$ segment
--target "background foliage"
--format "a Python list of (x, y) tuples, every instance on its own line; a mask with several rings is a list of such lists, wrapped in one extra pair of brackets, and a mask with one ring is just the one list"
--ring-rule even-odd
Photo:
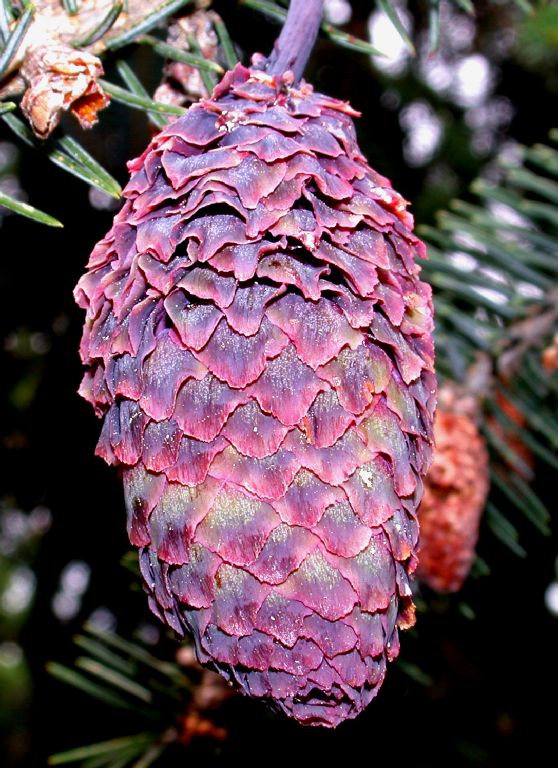
[[(483, 426), (493, 454), (493, 495), (484, 519), (475, 570), (463, 592), (451, 599), (419, 591), (419, 625), (402, 639), (402, 652), (375, 703), (358, 719), (333, 733), (297, 728), (246, 700), (228, 700), (214, 717), (229, 737), (181, 743), (182, 719), (200, 675), (172, 664), (177, 646), (152, 622), (136, 579), (120, 562), (128, 550), (118, 476), (92, 457), (99, 426), (75, 392), (81, 376), (77, 352), (82, 319), (70, 296), (91, 248), (110, 226), (119, 185), (126, 182), (125, 160), (140, 154), (162, 112), (146, 102), (159, 82), (164, 59), (165, 19), (148, 32), (152, 42), (133, 43), (137, 28), (111, 45), (103, 60), (114, 101), (88, 134), (67, 118), (46, 148), (33, 149), (24, 143), (22, 115), (8, 107), (0, 126), (0, 194), (28, 203), (64, 224), (64, 228), (46, 227), (1, 208), (0, 337), (2, 342), (0, 520), (0, 750), (8, 766), (44, 765), (47, 755), (132, 734), (140, 735), (89, 756), (87, 765), (173, 765), (186, 760), (267, 759), (302, 760), (330, 759), (333, 749), (348, 750), (347, 758), (384, 759), (415, 766), (496, 766), (553, 753), (554, 712), (544, 703), (558, 684), (555, 656), (558, 622), (544, 604), (545, 590), (556, 578), (557, 535), (552, 520), (558, 439), (557, 382), (542, 369), (539, 357), (555, 330), (556, 278), (558, 271), (558, 153), (548, 134), (554, 128), (558, 102), (558, 6), (552, 2), (478, 2), (456, 1), (405, 3), (331, 0), (329, 19), (306, 74), (318, 89), (347, 100), (363, 113), (358, 123), (359, 141), (372, 166), (390, 178), (408, 200), (432, 249), (425, 273), (436, 288), (440, 374), (462, 381), (469, 364), (481, 354), (488, 362), (489, 384), (484, 393)], [(259, 0), (222, 0), (213, 2), (243, 61), (256, 49), (270, 51), (284, 4)], [(534, 472), (498, 437), (493, 418), (518, 433), (535, 458)], [(4, 1), (1, 7), (3, 50), (18, 48), (6, 31), (13, 15), (27, 25), (28, 4)], [(526, 416), (524, 425), (510, 424), (495, 396), (501, 390)], [(130, 70), (147, 91), (130, 109), (134, 87)], [(65, 686), (69, 669), (74, 683), (88, 692)], [(163, 4), (165, 12), (194, 3)], [(201, 63), (207, 79), (219, 74)], [(10, 59), (0, 53), (0, 73)], [(386, 54), (370, 56), (370, 44)], [(121, 644), (112, 632), (134, 644)]]

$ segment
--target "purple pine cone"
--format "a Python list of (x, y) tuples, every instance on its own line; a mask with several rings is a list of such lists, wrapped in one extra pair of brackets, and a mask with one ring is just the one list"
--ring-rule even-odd
[(138, 160), (132, 161), (124, 205), (107, 236), (96, 246), (74, 296), (88, 313), (80, 352), (87, 369), (80, 391), (105, 421), (96, 453), (122, 468), (131, 543), (140, 548), (140, 563), (152, 610), (179, 634), (192, 634), (200, 661), (215, 668), (249, 695), (261, 698), (302, 723), (332, 727), (358, 714), (379, 691), (388, 661), (398, 655), (398, 630), (415, 622), (409, 576), (416, 567), (417, 509), (430, 460), (434, 394), (431, 288), (419, 280), (415, 255), (423, 255), (423, 245), (412, 233), (412, 219), (402, 198), (368, 166), (357, 145), (350, 107), (284, 75), (276, 78), (240, 65), (227, 74), (212, 94), (162, 131)]

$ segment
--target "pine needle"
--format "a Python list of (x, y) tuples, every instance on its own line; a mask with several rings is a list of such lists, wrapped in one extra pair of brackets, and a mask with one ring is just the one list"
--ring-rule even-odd
[(106, 35), (116, 22), (124, 8), (124, 3), (117, 0), (115, 1), (103, 19), (88, 33), (83, 37), (73, 43), (74, 47), (81, 48), (91, 45)]
[(115, 101), (123, 104), (131, 108), (154, 113), (179, 116), (186, 112), (183, 108), (154, 101), (152, 99), (138, 95), (106, 80), (99, 80), (100, 84), (103, 88)]
[(149, 45), (153, 50), (165, 59), (169, 59), (187, 64), (199, 70), (201, 75), (204, 72), (213, 72), (221, 75), (225, 72), (222, 67), (217, 62), (209, 60), (196, 53), (191, 53), (159, 40), (149, 35), (144, 35), (138, 42)]
[[(123, 61), (118, 61), (116, 67), (119, 74), (125, 84), (130, 91), (137, 96), (144, 99), (151, 100), (149, 94), (129, 65)], [(150, 121), (157, 127), (162, 128), (167, 124), (168, 120), (161, 114), (152, 111), (148, 113)]]
[(129, 751), (131, 747), (136, 749), (136, 751), (145, 749), (152, 744), (157, 737), (151, 733), (140, 733), (133, 735), (109, 740), (63, 752), (51, 756), (48, 761), (50, 765), (60, 765), (84, 760), (88, 758), (103, 756), (105, 757), (117, 755), (124, 750)]
[(17, 53), (20, 46), (25, 36), (34, 17), (35, 9), (33, 6), (29, 6), (19, 19), (16, 25), (7, 38), (4, 47), (0, 56), (0, 81), (4, 77)]
[(403, 42), (413, 56), (416, 55), (416, 49), (407, 32), (395, 8), (389, 0), (375, 0), (378, 7), (388, 18), (397, 31)]
[(13, 212), (40, 223), (48, 226), (62, 228), (64, 225), (57, 219), (43, 212), (0, 191), (0, 205)]
[(51, 140), (44, 142), (39, 142), (28, 127), (13, 114), (5, 114), (0, 117), (24, 143), (36, 149), (41, 153), (45, 155), (56, 165), (71, 174), (106, 193), (112, 197), (118, 199), (121, 193), (121, 189), (117, 182), (81, 147), (80, 152), (89, 159), (85, 162), (81, 159), (76, 159), (77, 142), (73, 142), (74, 151), (70, 155), (67, 148), (69, 145), (62, 140)]
[(238, 58), (235, 53), (234, 46), (225, 25), (221, 19), (214, 20), (214, 26), (218, 36), (227, 68), (232, 69), (238, 62)]
[(73, 16), (77, 14), (79, 10), (77, 0), (62, 0), (62, 4), (64, 9), (69, 16)]
[(110, 38), (106, 42), (106, 46), (108, 50), (116, 50), (134, 41), (143, 34), (151, 30), (165, 20), (165, 19), (192, 2), (194, 0), (167, 0), (154, 11), (123, 32)]

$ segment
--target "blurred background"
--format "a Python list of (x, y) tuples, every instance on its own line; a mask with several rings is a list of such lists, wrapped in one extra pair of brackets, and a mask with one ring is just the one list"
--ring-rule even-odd
[[(122, 491), (117, 473), (93, 456), (100, 425), (76, 391), (82, 375), (77, 352), (83, 318), (71, 295), (93, 245), (108, 229), (118, 202), (54, 166), (44, 155), (26, 148), (4, 124), (0, 124), (0, 190), (50, 213), (64, 223), (64, 229), (47, 228), (0, 208), (0, 343), (2, 356), (0, 442), (0, 761), (5, 767), (45, 765), (47, 755), (137, 732), (175, 727), (181, 703), (168, 700), (159, 722), (139, 725), (134, 709), (116, 708), (46, 672), (48, 662), (71, 669), (81, 650), (73, 640), (86, 621), (94, 633), (117, 632), (160, 660), (174, 661), (177, 645), (150, 615), (128, 552)], [(556, 754), (554, 693), (558, 685), (557, 533), (544, 536), (515, 512), (511, 512), (525, 556), (517, 556), (482, 523), (477, 565), (461, 593), (443, 597), (418, 587), (418, 626), (402, 637), (401, 661), (394, 662), (378, 699), (357, 719), (332, 732), (300, 728), (244, 699), (227, 699), (214, 713), (215, 730), (204, 737), (176, 739), (162, 754), (159, 765), (187, 764), (192, 760), (326, 760), (338, 749), (345, 759), (388, 760), (409, 766), (499, 766)], [(348, 50), (323, 37), (319, 42), (306, 76), (319, 90), (348, 101), (363, 114), (357, 125), (360, 144), (371, 165), (388, 178), (410, 202), (418, 224), (436, 226), (436, 213), (457, 197), (470, 200), (469, 185), (479, 174), (491, 179), (496, 157), (513, 157), (517, 142), (527, 145), (546, 140), (558, 113), (558, 6), (554, 3), (474, 2), (475, 16), (462, 10), (468, 3), (440, 2), (439, 43), (433, 53), (428, 2), (392, 4), (417, 51), (414, 56), (384, 11), (367, 0), (330, 0), (326, 3), (329, 22), (382, 50), (384, 57)], [(152, 129), (145, 115), (115, 102), (100, 115), (100, 123), (88, 134), (67, 117), (62, 123), (122, 185), (126, 180), (125, 162), (143, 151)], [(269, 51), (279, 27), (249, 4), (225, 0), (213, 3), (245, 62), (254, 50)], [(151, 95), (160, 81), (162, 62), (145, 46), (130, 46), (122, 52)], [(553, 513), (557, 471), (541, 463), (532, 487)], [(107, 80), (116, 80), (114, 56), (104, 58)]]

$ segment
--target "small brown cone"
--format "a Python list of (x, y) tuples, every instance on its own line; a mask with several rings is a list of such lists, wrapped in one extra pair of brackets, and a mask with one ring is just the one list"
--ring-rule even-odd
[(21, 102), (21, 108), (30, 123), (34, 133), (41, 139), (46, 139), (58, 125), (64, 112), (69, 110), (79, 121), (82, 128), (90, 128), (98, 122), (97, 113), (109, 104), (110, 100), (96, 80), (104, 73), (101, 61), (95, 56), (84, 51), (77, 50), (68, 45), (54, 42), (29, 50), (22, 65), (21, 74), (28, 85)]
[(437, 592), (456, 592), (461, 588), (470, 571), (474, 559), (480, 520), (489, 490), (489, 460), (485, 442), (478, 429), (473, 413), (472, 397), (455, 396), (455, 390), (447, 388), (440, 395), (440, 404), (434, 423), (435, 448), (433, 463), (425, 481), (425, 493), (419, 510), (420, 530), (420, 542), (418, 578)]

